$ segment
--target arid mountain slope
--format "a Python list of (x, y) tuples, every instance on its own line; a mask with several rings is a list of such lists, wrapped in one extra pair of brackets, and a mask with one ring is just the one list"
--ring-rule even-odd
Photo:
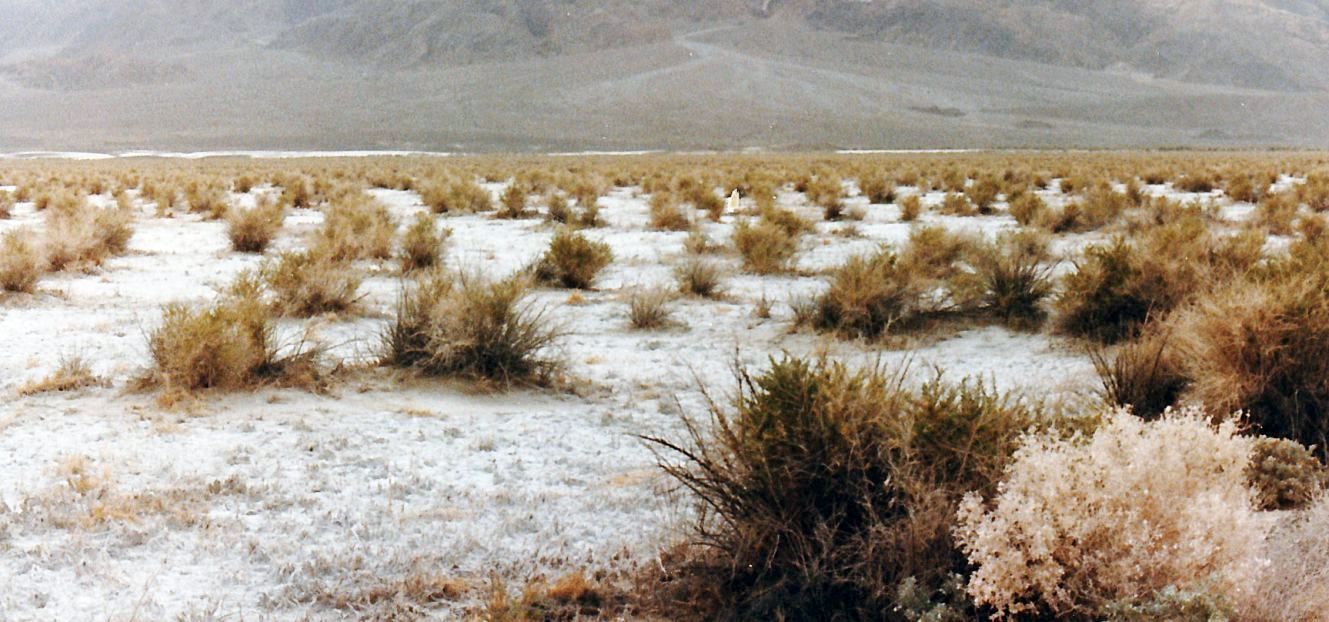
[(1328, 145), (1329, 0), (820, 0), (239, 0), (0, 0), (0, 104), (0, 148), (402, 147), (465, 150), (509, 149), (1114, 146), (1207, 145)]

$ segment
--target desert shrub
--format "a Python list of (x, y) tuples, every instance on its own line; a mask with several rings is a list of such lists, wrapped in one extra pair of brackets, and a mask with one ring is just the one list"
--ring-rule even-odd
[(859, 180), (860, 192), (868, 199), (871, 204), (889, 204), (895, 200), (895, 187), (893, 181), (885, 175), (878, 174), (864, 176)]
[(307, 375), (317, 367), (318, 351), (279, 347), (275, 337), (275, 324), (268, 307), (257, 301), (228, 297), (209, 307), (197, 308), (176, 304), (164, 306), (162, 323), (148, 334), (148, 345), (153, 365), (145, 382), (183, 390), (218, 389), (227, 390), (251, 388), (263, 384)]
[(1265, 188), (1257, 188), (1251, 177), (1246, 175), (1237, 175), (1228, 181), (1225, 188), (1225, 194), (1235, 201), (1253, 203), (1259, 201), (1264, 192)]
[(697, 296), (704, 298), (718, 298), (722, 293), (723, 272), (719, 264), (699, 258), (691, 258), (676, 266), (673, 272), (680, 292), (686, 295)]
[(12, 211), (15, 206), (16, 202), (14, 194), (8, 191), (0, 191), (0, 219), (8, 219), (12, 216)]
[(242, 174), (235, 178), (232, 183), (232, 190), (237, 193), (242, 194), (248, 194), (258, 183), (253, 176), (246, 174)]
[(504, 191), (500, 197), (500, 208), (494, 216), (498, 218), (513, 219), (523, 218), (528, 215), (526, 207), (529, 190), (526, 186), (514, 180)]
[(815, 327), (822, 330), (833, 330), (856, 336), (873, 338), (888, 332), (898, 323), (916, 313), (916, 306), (923, 285), (918, 280), (910, 278), (906, 271), (901, 268), (898, 256), (892, 251), (883, 251), (871, 256), (856, 256), (849, 259), (832, 273), (830, 288), (816, 299), (814, 310), (810, 318)]
[(553, 237), (547, 250), (538, 264), (535, 271), (538, 280), (545, 283), (552, 283), (564, 287), (578, 289), (588, 289), (599, 272), (612, 262), (613, 256), (608, 244), (589, 240), (580, 233), (565, 228), (559, 230)]
[(1184, 317), (1178, 318), (1180, 346), (1183, 352), (1187, 375), (1193, 379), (1192, 392), (1196, 398), (1217, 409), (1246, 411), (1253, 427), (1263, 435), (1291, 439), (1306, 445), (1315, 445), (1321, 457), (1329, 440), (1329, 356), (1329, 298), (1323, 280), (1314, 278), (1313, 272), (1296, 274), (1262, 282), (1240, 283), (1216, 292), (1197, 303)]
[(551, 193), (546, 200), (546, 219), (552, 222), (560, 224), (575, 224), (575, 217), (567, 201), (561, 194), (555, 193)]
[(1270, 194), (1260, 199), (1256, 207), (1255, 219), (1258, 224), (1272, 233), (1280, 235), (1286, 235), (1292, 232), (1292, 224), (1297, 214), (1300, 205), (1295, 198), (1286, 194)]
[(1256, 495), (1257, 507), (1264, 510), (1298, 509), (1308, 505), (1321, 494), (1326, 482), (1326, 469), (1309, 448), (1290, 440), (1261, 437), (1255, 441), (1250, 462), (1246, 471), (1247, 478)]
[(1041, 303), (1052, 291), (1047, 238), (1029, 233), (1019, 233), (1001, 237), (993, 243), (981, 246), (973, 255), (973, 264), (977, 285), (980, 289), (978, 310), (1011, 326), (1024, 327), (1037, 327), (1046, 316)]
[(937, 591), (964, 567), (950, 536), (957, 501), (967, 490), (991, 491), (1020, 436), (1037, 417), (1035, 412), (978, 384), (949, 385), (936, 379), (917, 391), (903, 387), (903, 375), (876, 368), (854, 372), (839, 364), (785, 357), (756, 376), (739, 371), (739, 391), (729, 407), (712, 401), (708, 426), (685, 415), (686, 440), (650, 438), (665, 471), (696, 496), (698, 517), (690, 535), (701, 547), (672, 571), (679, 591), (693, 596), (707, 619), (879, 619), (894, 609), (900, 585), (913, 585), (905, 592)]
[(357, 294), (361, 281), (360, 273), (347, 263), (313, 251), (285, 252), (262, 267), (263, 282), (275, 296), (274, 306), (281, 314), (302, 317), (307, 317), (327, 313), (341, 313), (353, 309), (359, 298)]
[(87, 264), (98, 265), (107, 258), (124, 252), (133, 234), (132, 214), (120, 210), (95, 208), (85, 203), (66, 209), (51, 209), (47, 215), (47, 230), (45, 236), (46, 257), (52, 270), (63, 270), (75, 264)]
[(323, 225), (315, 232), (310, 248), (319, 255), (335, 261), (348, 261), (364, 259), (386, 259), (391, 257), (396, 230), (396, 224), (386, 206), (366, 195), (358, 194), (345, 197), (326, 209)]
[(1060, 294), (1054, 299), (1058, 314), (1058, 329), (1068, 334), (1087, 337), (1110, 343), (1129, 337), (1148, 319), (1155, 302), (1146, 292), (1139, 254), (1124, 238), (1117, 237), (1112, 243), (1088, 247), (1082, 260), (1076, 262), (1075, 271), (1062, 278)]
[(1269, 562), (1258, 582), (1252, 585), (1253, 593), (1242, 612), (1246, 619), (1273, 621), (1308, 621), (1324, 619), (1324, 603), (1329, 602), (1329, 495), (1320, 495), (1307, 510), (1290, 513), (1270, 532), (1266, 555)]
[(720, 220), (724, 213), (726, 205), (725, 201), (715, 194), (713, 190), (708, 187), (698, 185), (694, 187), (687, 195), (688, 202), (692, 204), (694, 208), (706, 212), (709, 219), (716, 222)]
[(676, 198), (672, 193), (658, 192), (651, 196), (649, 203), (651, 228), (663, 231), (685, 231), (692, 228), (692, 222), (688, 215), (678, 203)]
[(922, 212), (922, 201), (919, 195), (912, 194), (905, 197), (899, 201), (900, 220), (904, 222), (911, 222), (917, 219)]
[[(307, 209), (314, 206), (314, 197), (308, 180), (302, 176), (293, 175), (279, 181), (282, 191), (278, 202), (283, 205), (289, 206), (296, 209)], [(158, 201), (159, 207), (163, 204)]]
[(85, 359), (77, 355), (61, 355), (57, 369), (49, 375), (39, 380), (28, 382), (21, 386), (17, 391), (19, 395), (25, 396), (51, 392), (66, 392), (95, 386), (110, 387), (109, 381), (96, 375)]
[(759, 211), (760, 220), (783, 229), (789, 236), (795, 237), (814, 230), (814, 225), (791, 210), (775, 207), (770, 207)]
[(1028, 226), (1043, 222), (1048, 208), (1042, 199), (1036, 193), (1028, 192), (1017, 197), (1010, 202), (1008, 208), (1009, 213), (1016, 222), (1023, 226)]
[(186, 198), (190, 212), (203, 214), (207, 219), (216, 220), (224, 218), (229, 210), (230, 206), (228, 198), (220, 187), (204, 184), (193, 184), (186, 190)]
[(284, 208), (272, 202), (260, 202), (256, 207), (249, 209), (231, 209), (226, 218), (227, 232), (232, 247), (236, 252), (263, 253), (282, 225), (284, 217)]
[(798, 238), (788, 232), (786, 228), (763, 219), (754, 224), (746, 220), (740, 221), (735, 227), (733, 234), (733, 241), (742, 259), (744, 269), (755, 274), (770, 274), (782, 272), (790, 269), (798, 249)]
[(0, 239), (0, 289), (11, 292), (32, 292), (37, 282), (48, 266), (47, 260), (40, 245), (34, 242), (34, 232), (25, 229), (7, 231)]
[(965, 194), (958, 192), (952, 192), (946, 194), (940, 207), (939, 212), (945, 215), (958, 216), (971, 216), (977, 213), (977, 210)]
[(428, 213), (420, 213), (404, 233), (399, 254), (402, 272), (411, 272), (416, 270), (432, 268), (441, 265), (443, 246), (451, 232), (445, 229), (440, 233), (432, 216)]
[(1329, 210), (1329, 177), (1322, 173), (1307, 175), (1306, 182), (1295, 187), (1295, 194), (1299, 202), (1305, 204), (1313, 212), (1323, 212)]
[(829, 213), (836, 210), (842, 209), (844, 194), (842, 183), (839, 177), (828, 174), (820, 174), (808, 180), (803, 191), (809, 203), (821, 207)]
[(1212, 176), (1206, 173), (1189, 173), (1174, 181), (1173, 185), (1176, 189), (1184, 192), (1197, 193), (1205, 193), (1213, 191), (1217, 186)]
[(1204, 413), (1188, 409), (1149, 423), (1121, 411), (1111, 414), (1087, 440), (1029, 436), (1017, 451), (997, 494), (986, 507), (979, 495), (967, 495), (959, 511), (956, 537), (976, 569), (970, 577), (969, 592), (979, 604), (992, 607), (1000, 614), (1044, 613), (1059, 617), (1100, 618), (1113, 602), (1150, 600), (1169, 588), (1181, 590), (1210, 587), (1219, 595), (1238, 596), (1256, 582), (1266, 522), (1253, 507), (1253, 495), (1244, 476), (1254, 440), (1240, 436), (1232, 420), (1213, 428)]
[(974, 240), (951, 233), (941, 227), (919, 227), (911, 231), (909, 242), (901, 252), (885, 249), (873, 255), (852, 257), (832, 273), (830, 287), (816, 299), (810, 319), (813, 326), (821, 330), (832, 330), (854, 336), (872, 338), (900, 330), (911, 329), (951, 314), (969, 311), (976, 306), (975, 300), (981, 296), (982, 281), (962, 269), (964, 263), (976, 253)]
[(661, 328), (669, 323), (671, 310), (670, 305), (674, 295), (672, 291), (664, 288), (649, 288), (634, 290), (629, 296), (629, 320), (634, 329), (645, 330)]
[(526, 278), (515, 277), (499, 281), (435, 271), (427, 274), (401, 294), (394, 317), (381, 335), (380, 363), (387, 366), (415, 369), (427, 375), (475, 377), (504, 383), (549, 381), (560, 365), (549, 351), (560, 336), (542, 310), (535, 309), (524, 301), (531, 285)]
[(841, 220), (847, 216), (845, 204), (841, 201), (825, 205), (823, 209), (823, 219), (828, 222), (833, 222)]
[(695, 255), (714, 254), (719, 253), (725, 250), (724, 243), (714, 242), (699, 228), (693, 228), (683, 242), (685, 251), (690, 254)]
[(1152, 420), (1175, 404), (1189, 383), (1181, 364), (1170, 345), (1170, 334), (1166, 332), (1144, 334), (1134, 341), (1119, 346), (1111, 353), (1101, 346), (1091, 347), (1090, 355), (1100, 383), (1100, 394), (1105, 403), (1114, 407), (1129, 407), (1133, 414)]
[(1058, 210), (1048, 209), (1041, 212), (1041, 219), (1036, 223), (1054, 233), (1071, 232), (1080, 232), (1096, 230), (1117, 220), (1133, 204), (1125, 194), (1117, 192), (1107, 185), (1100, 185), (1088, 189), (1077, 199), (1066, 203)]
[(487, 190), (472, 180), (453, 181), (445, 185), (438, 184), (425, 187), (421, 192), (422, 203), (427, 206), (435, 213), (471, 213), (489, 211), (493, 207), (491, 194)]
[(1184, 589), (1168, 586), (1144, 598), (1130, 598), (1114, 601), (1103, 607), (1103, 618), (1109, 622), (1151, 622), (1162, 620), (1173, 622), (1215, 622), (1228, 620), (1236, 616), (1234, 605), (1223, 595), (1214, 593), (1208, 584), (1202, 583), (1193, 588)]
[(1000, 182), (990, 177), (982, 177), (966, 188), (964, 193), (974, 208), (980, 213), (985, 214), (990, 213), (993, 203), (998, 199), (1001, 187)]

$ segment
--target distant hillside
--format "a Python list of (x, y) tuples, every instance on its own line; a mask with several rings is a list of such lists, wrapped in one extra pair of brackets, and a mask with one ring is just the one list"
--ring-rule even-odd
[(1286, 145), (1329, 146), (1329, 0), (615, 0), (0, 0), (0, 148), (179, 147), (431, 148), (444, 150), (634, 148)]

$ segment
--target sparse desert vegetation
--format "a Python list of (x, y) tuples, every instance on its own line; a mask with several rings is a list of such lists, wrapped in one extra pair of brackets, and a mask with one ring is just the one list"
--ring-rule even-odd
[(948, 620), (993, 618), (1315, 620), (1325, 597), (1326, 447), (1329, 443), (1329, 240), (1324, 234), (1329, 156), (1308, 152), (1002, 152), (929, 154), (761, 154), (53, 160), (0, 160), (0, 332), (7, 340), (0, 362), (0, 451), (10, 466), (0, 481), (1, 617), (147, 619), (743, 619)]

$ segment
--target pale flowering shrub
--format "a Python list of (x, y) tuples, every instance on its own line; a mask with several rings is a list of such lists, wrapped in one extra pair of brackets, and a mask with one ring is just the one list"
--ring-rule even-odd
[(1307, 622), (1326, 619), (1329, 614), (1326, 605), (1329, 601), (1329, 496), (1322, 495), (1307, 510), (1287, 514), (1270, 535), (1266, 556), (1270, 562), (1252, 596), (1244, 618), (1254, 620)]
[(1195, 408), (1168, 412), (1155, 422), (1146, 422), (1123, 410), (1108, 415), (1100, 428), (1087, 438), (1026, 437), (989, 507), (974, 493), (965, 498), (958, 513), (957, 540), (975, 568), (967, 588), (977, 604), (991, 606), (1001, 615), (1033, 612), (1077, 616), (1101, 614), (1109, 602), (1148, 601), (1162, 590), (1200, 587), (1238, 602), (1261, 570), (1261, 551), (1269, 520), (1258, 512), (1245, 473), (1255, 440), (1240, 435), (1232, 420), (1214, 426)]

